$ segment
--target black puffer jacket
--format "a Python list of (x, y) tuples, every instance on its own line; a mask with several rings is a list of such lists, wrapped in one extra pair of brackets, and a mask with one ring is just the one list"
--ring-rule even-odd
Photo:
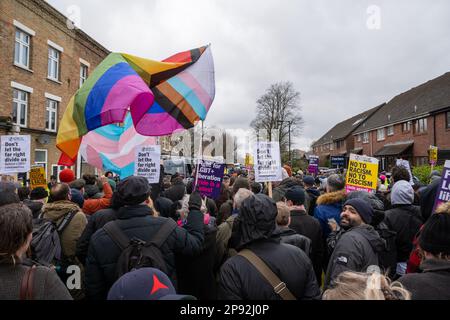
[[(242, 204), (239, 215), (236, 219), (233, 231), (240, 234), (235, 238), (240, 240), (237, 245), (238, 249), (249, 249), (266, 263), (271, 270), (286, 284), (288, 288), (297, 299), (314, 299), (319, 298), (320, 292), (310, 260), (302, 250), (294, 246), (280, 243), (271, 238), (275, 228), (275, 221), (277, 213), (277, 208), (273, 200), (262, 194), (257, 194), (246, 199)], [(273, 288), (246, 258), (236, 255), (226, 261), (220, 270), (219, 283), (219, 299), (270, 300), (280, 300), (280, 296), (274, 292)]]
[(109, 222), (117, 219), (117, 210), (109, 208), (107, 209), (103, 209), (96, 212), (91, 216), (85, 229), (77, 242), (76, 251), (76, 255), (80, 262), (85, 264), (89, 246), (90, 241), (93, 234), (98, 230), (102, 228), (105, 224)]
[(314, 216), (314, 209), (315, 209), (317, 205), (316, 204), (318, 197), (321, 195), (319, 190), (315, 188), (309, 188), (305, 190), (307, 194), (309, 199), (308, 206), (308, 215), (313, 216)]
[[(105, 299), (108, 291), (112, 285), (116, 280), (116, 266), (121, 250), (107, 234), (103, 227), (92, 236), (89, 246), (88, 255), (86, 261), (86, 292), (89, 299)], [(203, 248), (204, 233), (203, 232), (203, 214), (199, 211), (191, 210), (188, 216), (186, 225), (182, 228), (178, 227), (171, 233), (161, 248), (168, 270), (168, 275), (176, 287), (175, 262), (175, 253), (182, 253), (188, 255), (192, 255), (199, 254)], [(117, 215), (118, 219), (115, 221), (124, 233), (130, 238), (135, 237), (148, 242), (168, 218), (156, 217), (151, 216), (151, 209), (145, 205), (134, 205), (120, 208)]]
[(329, 287), (340, 273), (345, 271), (366, 272), (368, 267), (372, 265), (378, 266), (379, 262), (378, 257), (378, 252), (381, 252), (385, 247), (385, 242), (379, 235), (372, 226), (365, 224), (351, 228), (341, 236), (337, 243), (329, 262), (325, 280), (325, 290)]
[(413, 240), (423, 222), (422, 221), (422, 217), (420, 211), (420, 207), (412, 205), (394, 205), (393, 208), (385, 212), (385, 222), (389, 229), (396, 232), (397, 262), (403, 262), (407, 261), (413, 248)]
[(217, 228), (208, 225), (204, 225), (204, 236), (205, 238), (202, 252), (197, 256), (193, 257), (180, 254), (176, 255), (177, 277), (178, 283), (178, 292), (181, 294), (188, 294), (194, 296), (200, 300), (217, 300), (217, 287), (215, 274), (214, 270), (216, 254), (216, 240)]

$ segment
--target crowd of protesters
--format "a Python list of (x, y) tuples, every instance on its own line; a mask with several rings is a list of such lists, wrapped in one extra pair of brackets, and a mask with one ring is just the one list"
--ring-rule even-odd
[[(293, 172), (286, 165), (283, 169), (283, 181), (269, 185), (255, 182), (252, 175), (239, 170), (224, 176), (219, 197), (212, 199), (201, 196), (195, 187), (195, 180), (177, 175), (165, 176), (162, 166), (160, 183), (149, 184), (144, 177), (131, 176), (117, 182), (110, 171), (100, 178), (87, 174), (77, 180), (72, 169), (65, 169), (44, 188), (22, 187), (10, 182), (0, 182), (0, 299), (113, 300), (195, 299), (202, 300), (230, 299), (257, 300), (281, 299), (368, 300), (450, 299), (450, 202), (433, 209), (434, 201), (441, 177), (434, 173), (429, 185), (411, 184), (409, 173), (404, 167), (394, 167), (390, 178), (380, 174), (377, 192), (373, 194), (359, 191), (346, 193), (344, 174), (316, 177)], [(51, 253), (43, 243), (50, 235), (60, 243)], [(78, 271), (78, 285), (69, 285), (74, 265)]]

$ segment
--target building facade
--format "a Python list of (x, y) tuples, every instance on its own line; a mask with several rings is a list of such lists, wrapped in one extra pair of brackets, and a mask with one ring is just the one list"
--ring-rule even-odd
[[(47, 178), (64, 168), (57, 165), (60, 153), (56, 146), (56, 136), (59, 124), (69, 100), (96, 66), (109, 54), (108, 50), (79, 29), (70, 28), (66, 17), (43, 0), (1, 0), (0, 8), (0, 135), (10, 134), (31, 135), (31, 163), (45, 165)], [(81, 167), (79, 162), (73, 169), (80, 175)]]

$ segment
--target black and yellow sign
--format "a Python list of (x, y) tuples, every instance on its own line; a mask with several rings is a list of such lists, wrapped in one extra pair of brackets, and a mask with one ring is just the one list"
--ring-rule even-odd
[(46, 177), (45, 168), (43, 167), (35, 167), (30, 169), (30, 183), (31, 189), (37, 188), (38, 187), (42, 187), (47, 188), (47, 184)]

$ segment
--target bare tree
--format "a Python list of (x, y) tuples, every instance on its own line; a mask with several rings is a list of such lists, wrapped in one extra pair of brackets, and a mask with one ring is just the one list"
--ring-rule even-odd
[(260, 97), (257, 101), (257, 113), (255, 119), (251, 122), (250, 126), (256, 131), (266, 130), (269, 140), (275, 139), (277, 132), (279, 139), (281, 152), (285, 152), (288, 148), (289, 126), (290, 122), (291, 146), (293, 137), (300, 134), (303, 124), (303, 119), (301, 115), (301, 106), (299, 105), (300, 97), (300, 93), (295, 90), (291, 82), (280, 82), (271, 85), (269, 89), (267, 89), (265, 94)]

